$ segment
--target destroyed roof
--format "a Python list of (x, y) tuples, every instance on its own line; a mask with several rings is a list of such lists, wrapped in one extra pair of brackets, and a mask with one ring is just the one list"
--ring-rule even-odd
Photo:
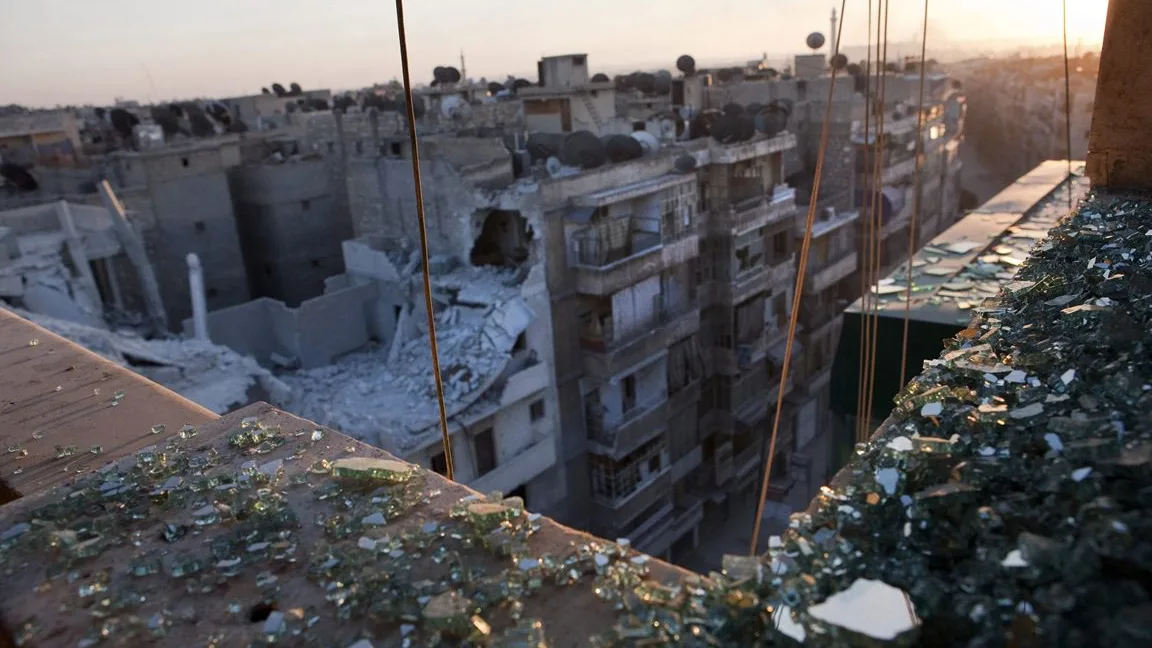
[[(1081, 175), (1074, 175), (1070, 181), (1065, 181), (1067, 165), (1066, 161), (1049, 161), (1042, 164), (933, 239), (912, 258), (912, 300), (909, 316), (913, 321), (965, 325), (985, 300), (996, 296), (1004, 285), (1011, 281), (1031, 249), (1068, 211), (1068, 191), (1078, 200), (1088, 191), (1088, 181)], [(879, 297), (879, 316), (904, 318), (907, 287), (907, 264), (903, 264), (872, 288)], [(860, 314), (863, 300), (857, 300), (845, 312), (849, 314)], [(1073, 169), (1082, 169), (1083, 163), (1074, 163)]]
[[(293, 394), (288, 409), (370, 443), (403, 454), (424, 446), (435, 437), (438, 423), (438, 407), (428, 339), (423, 314), (409, 317), (410, 333), (402, 344), (393, 348), (380, 348), (353, 354), (332, 365), (281, 376)], [(433, 278), (437, 306), (436, 329), (447, 412), (450, 418), (478, 418), (488, 411), (482, 403), (497, 403), (499, 395), (489, 393), (515, 364), (512, 351), (518, 337), (536, 317), (520, 294), (519, 285), (524, 278), (517, 272), (492, 268), (461, 267)]]

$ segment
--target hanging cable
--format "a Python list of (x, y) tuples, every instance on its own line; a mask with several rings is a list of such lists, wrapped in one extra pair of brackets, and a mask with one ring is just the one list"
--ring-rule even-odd
[(870, 409), (871, 387), (874, 376), (874, 356), (876, 349), (876, 337), (874, 330), (878, 323), (879, 297), (875, 290), (878, 280), (880, 260), (880, 242), (883, 203), (882, 182), (883, 165), (885, 157), (883, 147), (884, 143), (885, 93), (887, 84), (885, 64), (886, 55), (883, 51), (883, 24), (884, 0), (879, 0), (877, 4), (875, 49), (876, 61), (876, 99), (872, 106), (877, 107), (874, 140), (870, 144), (869, 174), (867, 179), (869, 184), (868, 237), (865, 242), (867, 249), (864, 272), (867, 279), (867, 289), (864, 294), (863, 322), (865, 330), (865, 340), (862, 356), (863, 367), (862, 396), (858, 403), (858, 413), (857, 444), (866, 441), (870, 433)]
[[(857, 271), (860, 278), (860, 310), (859, 353), (857, 395), (857, 411), (853, 433), (853, 438), (858, 441), (861, 435), (860, 429), (866, 366), (865, 348), (868, 339), (867, 320), (865, 316), (867, 309), (869, 288), (868, 281), (868, 273), (861, 269)], [(868, 0), (867, 13), (867, 39), (865, 68), (866, 82), (865, 86), (864, 151), (870, 150), (871, 142), (870, 122), (874, 103), (871, 95), (872, 81), (872, 0)], [(860, 201), (863, 208), (862, 221), (863, 241), (864, 245), (859, 256), (858, 267), (869, 268), (871, 232), (871, 193), (867, 192), (867, 199)], [(865, 169), (869, 168), (870, 162), (866, 153), (863, 163)], [(866, 192), (861, 190), (863, 196)]]
[(916, 252), (917, 234), (917, 223), (922, 208), (923, 194), (922, 172), (924, 112), (926, 68), (926, 48), (929, 4), (929, 0), (924, 0), (923, 23), (923, 32), (921, 49), (918, 112), (915, 153), (915, 175), (916, 191), (914, 199), (914, 207), (910, 223), (908, 253), (905, 282), (906, 284), (901, 352), (899, 390), (905, 385), (913, 282), (912, 278), (913, 268), (913, 258)]
[[(816, 214), (824, 163), (826, 155), (837, 71), (837, 67), (833, 62), (825, 112), (806, 221), (797, 270), (783, 361), (781, 367), (779, 386), (767, 461), (765, 463), (751, 542), (750, 555), (756, 555), (760, 529), (770, 481), (784, 400), (791, 363), (793, 348)], [(847, 0), (842, 0), (841, 21), (837, 29), (833, 59), (839, 52)]]
[[(1070, 73), (1070, 67), (1068, 45), (1067, 4), (1067, 0), (1062, 0), (1063, 36), (1065, 101), (1065, 126), (1067, 161), (1067, 174), (1070, 181), (1072, 175), (1071, 118)], [(1069, 185), (1068, 194), (1068, 205), (1071, 210), (1073, 204), (1073, 193), (1071, 185)]]
[[(870, 344), (872, 351), (869, 361), (868, 380), (867, 384), (868, 392), (865, 400), (866, 412), (865, 441), (870, 436), (875, 388), (876, 363), (878, 352), (878, 334), (880, 302), (878, 292), (873, 301), (872, 324), (871, 332), (872, 338)], [(879, 285), (882, 262), (881, 238), (883, 234), (880, 219), (882, 205), (879, 201), (882, 194), (883, 156), (878, 154), (877, 159), (878, 168), (875, 178), (879, 207), (875, 215), (877, 234), (873, 242), (874, 248), (872, 287)], [(887, 56), (889, 37), (888, 25), (890, 5), (890, 0), (883, 0), (882, 51), (882, 71), (884, 82), (880, 88), (880, 105), (885, 107), (887, 82)], [(877, 143), (878, 149), (883, 153), (883, 143), (885, 131), (886, 111), (882, 110), (877, 125), (878, 138)]]
[(437, 340), (434, 309), (431, 287), (427, 229), (419, 155), (419, 146), (416, 128), (416, 119), (409, 65), (403, 7), (403, 0), (395, 0), (402, 75), (406, 105), (407, 123), (410, 136), (412, 171), (419, 225), (424, 297), (435, 387), (443, 449), (446, 463), (446, 477), (450, 480), (454, 479), (454, 462), (449, 431)]

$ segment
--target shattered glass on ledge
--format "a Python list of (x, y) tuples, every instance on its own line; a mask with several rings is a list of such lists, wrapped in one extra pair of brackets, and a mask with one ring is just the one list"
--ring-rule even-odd
[[(481, 646), (535, 647), (588, 641), (597, 646), (975, 646), (1149, 645), (1152, 637), (1152, 514), (1152, 362), (1152, 203), (1104, 195), (1093, 197), (1042, 242), (988, 310), (898, 395), (892, 417), (873, 441), (858, 448), (857, 457), (759, 558), (727, 556), (721, 574), (677, 576), (621, 539), (611, 542), (581, 536), (566, 546), (539, 544), (543, 521), (517, 498), (495, 493), (445, 503), (436, 478), (415, 466), (346, 450), (340, 437), (315, 430), (287, 431), (259, 419), (245, 419), (221, 443), (204, 445), (192, 429), (171, 436), (125, 461), (87, 477), (47, 504), (0, 522), (0, 575), (27, 594), (1, 602), (18, 645), (46, 645), (54, 628), (78, 646), (135, 645), (178, 639), (200, 645)], [(551, 601), (578, 589), (600, 608), (566, 609)], [(568, 614), (580, 637), (558, 636), (542, 617)], [(38, 608), (51, 595), (61, 608)]]

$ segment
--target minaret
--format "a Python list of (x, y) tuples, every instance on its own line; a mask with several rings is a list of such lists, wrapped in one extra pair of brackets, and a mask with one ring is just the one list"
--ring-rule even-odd
[(828, 38), (828, 42), (830, 47), (829, 60), (836, 54), (838, 49), (837, 37), (838, 15), (834, 6), (831, 13), (830, 30)]

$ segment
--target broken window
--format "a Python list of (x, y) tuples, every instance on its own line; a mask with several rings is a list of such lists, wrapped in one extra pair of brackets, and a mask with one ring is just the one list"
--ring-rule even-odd
[(493, 433), (492, 429), (487, 429), (477, 433), (474, 437), (474, 443), (477, 471), (477, 476), (482, 476), (495, 469), (497, 461)]
[(529, 243), (532, 238), (526, 220), (517, 211), (493, 210), (486, 215), (482, 225), (480, 234), (474, 242), (471, 252), (471, 263), (475, 266), (485, 265), (503, 267), (515, 267), (527, 261), (529, 257)]

